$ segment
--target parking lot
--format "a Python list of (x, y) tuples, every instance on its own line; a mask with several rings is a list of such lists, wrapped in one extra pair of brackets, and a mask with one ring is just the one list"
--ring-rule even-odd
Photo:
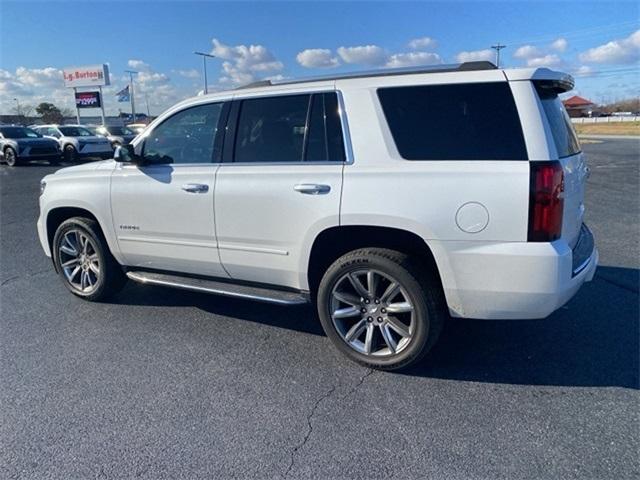
[(639, 325), (640, 211), (639, 207), (640, 141), (615, 139), (584, 144), (592, 172), (586, 199), (587, 219), (600, 248), (600, 266), (594, 279), (567, 305), (547, 319), (534, 321), (449, 321), (436, 348), (420, 365), (402, 373), (385, 373), (364, 369), (343, 358), (325, 337), (311, 307), (281, 307), (131, 284), (107, 304), (90, 304), (68, 293), (40, 248), (35, 228), (40, 177), (55, 170), (42, 164), (15, 168), (0, 166), (0, 283), (0, 478), (102, 478), (436, 478), (459, 479), (510, 478), (637, 478), (640, 473)]

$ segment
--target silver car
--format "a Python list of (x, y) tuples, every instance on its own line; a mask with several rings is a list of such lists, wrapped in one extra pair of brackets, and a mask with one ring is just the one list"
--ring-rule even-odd
[(113, 157), (113, 148), (110, 141), (102, 136), (96, 135), (84, 126), (80, 125), (39, 125), (32, 128), (40, 134), (57, 140), (63, 152), (64, 160), (70, 162), (84, 158), (97, 158), (108, 159)]
[(0, 126), (0, 160), (2, 160), (10, 166), (16, 166), (27, 161), (36, 160), (46, 160), (52, 165), (57, 164), (61, 158), (61, 152), (59, 144), (55, 140), (44, 137), (32, 129), (20, 126)]

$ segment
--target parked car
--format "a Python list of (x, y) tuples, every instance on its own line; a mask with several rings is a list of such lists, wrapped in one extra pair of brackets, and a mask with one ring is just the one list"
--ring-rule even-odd
[(57, 140), (62, 150), (65, 161), (72, 162), (78, 159), (91, 158), (100, 158), (105, 159), (113, 157), (113, 149), (109, 140), (102, 136), (96, 135), (84, 126), (80, 125), (39, 125), (31, 127), (37, 132), (44, 136)]
[(45, 138), (35, 131), (29, 128), (20, 126), (10, 126), (2, 125), (0, 128), (0, 159), (10, 166), (16, 166), (28, 161), (37, 160), (46, 160), (52, 165), (58, 164), (61, 157), (61, 151), (58, 143), (51, 139)]
[(113, 148), (123, 145), (129, 144), (135, 137), (137, 133), (128, 127), (109, 125), (102, 125), (98, 126), (88, 126), (89, 129), (96, 135), (102, 136), (106, 138), (110, 141)]
[(588, 171), (580, 145), (558, 94), (574, 87), (571, 76), (544, 68), (501, 70), (484, 61), (449, 68), (387, 70), (314, 79), (288, 80), (181, 101), (160, 116), (132, 144), (118, 149), (115, 160), (63, 169), (43, 179), (38, 230), (41, 243), (70, 292), (87, 300), (102, 300), (120, 289), (127, 278), (142, 283), (287, 305), (313, 301), (325, 332), (339, 350), (353, 360), (375, 369), (399, 369), (416, 361), (432, 348), (448, 316), (482, 319), (542, 319), (568, 302), (583, 284), (593, 278), (598, 259), (593, 237), (583, 221), (585, 183)]

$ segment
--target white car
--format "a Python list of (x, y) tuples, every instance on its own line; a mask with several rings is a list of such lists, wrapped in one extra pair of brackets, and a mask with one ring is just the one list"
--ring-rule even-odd
[(89, 300), (100, 300), (118, 291), (128, 278), (137, 282), (288, 305), (312, 301), (328, 336), (347, 357), (370, 367), (389, 370), (404, 367), (419, 359), (433, 346), (446, 318), (509, 319), (544, 318), (570, 300), (583, 283), (593, 278), (598, 257), (591, 231), (583, 224), (585, 183), (588, 173), (578, 140), (557, 94), (574, 87), (570, 76), (544, 68), (499, 70), (487, 61), (451, 67), (388, 70), (324, 78), (271, 82), (185, 100), (164, 113), (128, 146), (120, 148), (114, 160), (63, 169), (43, 179), (38, 230), (41, 243), (70, 292)]
[(90, 158), (103, 158), (101, 159), (113, 158), (114, 151), (110, 141), (103, 136), (95, 134), (85, 127), (81, 125), (36, 125), (31, 128), (43, 136), (53, 138), (57, 140), (62, 150), (65, 161), (72, 162), (79, 159)]

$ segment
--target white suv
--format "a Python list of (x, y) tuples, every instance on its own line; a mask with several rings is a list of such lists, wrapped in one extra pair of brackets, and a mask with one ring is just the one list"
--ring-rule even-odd
[(65, 161), (71, 162), (78, 159), (89, 158), (113, 158), (114, 151), (110, 141), (103, 136), (98, 135), (81, 125), (39, 125), (31, 127), (36, 131), (44, 136), (57, 140), (62, 150)]
[(138, 282), (289, 305), (313, 301), (326, 334), (345, 355), (369, 367), (394, 370), (416, 361), (433, 346), (447, 316), (492, 319), (544, 318), (567, 302), (594, 274), (598, 257), (592, 235), (583, 222), (583, 194), (588, 171), (576, 136), (557, 94), (573, 87), (571, 76), (545, 69), (501, 70), (485, 62), (433, 69), (403, 69), (255, 85), (187, 100), (166, 111), (113, 160), (63, 169), (43, 179), (38, 230), (41, 243), (70, 292), (90, 300), (102, 299), (122, 288), (127, 277)]

